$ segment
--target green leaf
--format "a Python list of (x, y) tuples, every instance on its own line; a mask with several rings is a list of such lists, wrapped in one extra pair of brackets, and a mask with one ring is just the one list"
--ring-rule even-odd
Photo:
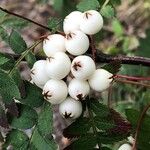
[(77, 137), (83, 135), (85, 135), (90, 129), (92, 125), (91, 126), (90, 119), (86, 118), (80, 118), (78, 119), (69, 126), (63, 130), (63, 135), (68, 138), (72, 138)]
[(119, 20), (115, 19), (112, 21), (112, 29), (116, 36), (118, 37), (122, 36), (124, 32), (123, 29), (123, 28)]
[[(128, 120), (129, 120), (133, 127), (136, 127), (137, 125), (138, 120), (141, 114), (139, 111), (132, 109), (126, 109), (126, 115)], [(143, 119), (141, 129), (145, 129), (145, 130), (149, 129), (150, 131), (150, 116), (149, 115), (145, 115), (144, 120)]]
[(102, 16), (103, 16), (109, 19), (113, 17), (114, 17), (115, 13), (115, 12), (114, 8), (110, 5), (108, 5), (104, 7), (101, 9), (101, 12)]
[(7, 58), (7, 56), (6, 58), (4, 54), (0, 53), (0, 66), (4, 64), (10, 60)]
[(95, 116), (97, 117), (94, 117), (94, 121), (96, 125), (97, 128), (101, 130), (106, 130), (114, 128), (116, 126), (113, 121), (109, 120), (111, 119), (104, 118), (106, 119), (99, 118), (99, 116)]
[(9, 27), (10, 29), (10, 27), (14, 29), (14, 28), (17, 29), (21, 29), (27, 26), (28, 24), (28, 22), (24, 20), (20, 19), (19, 19), (16, 17), (9, 17), (11, 16), (7, 17), (7, 19), (5, 19), (2, 21), (2, 25), (6, 27), (7, 29)]
[(63, 7), (63, 1), (65, 0), (54, 0), (54, 2), (53, 6), (56, 11), (61, 11), (61, 10)]
[(26, 94), (26, 97), (23, 98), (19, 100), (20, 102), (29, 106), (33, 108), (33, 107), (37, 107), (41, 106), (44, 100), (42, 94), (41, 89), (34, 85), (28, 82), (24, 82)]
[(104, 105), (98, 102), (98, 100), (92, 99), (90, 99), (91, 103), (91, 110), (99, 117), (103, 118), (108, 117), (108, 116), (110, 112), (106, 105)]
[(48, 27), (53, 30), (54, 30), (58, 29), (60, 24), (62, 21), (61, 19), (55, 18), (50, 18), (48, 21)]
[(19, 113), (19, 117), (13, 117), (11, 121), (11, 126), (15, 128), (22, 129), (28, 129), (33, 127), (37, 122), (37, 116), (38, 118), (36, 111), (27, 106), (23, 105), (21, 105)]
[(40, 134), (43, 136), (51, 135), (53, 130), (53, 117), (52, 106), (47, 102), (46, 101), (43, 105), (41, 113), (39, 114), (38, 125), (37, 123), (37, 128)]
[(27, 46), (25, 42), (19, 33), (15, 31), (12, 31), (9, 38), (9, 44), (12, 49), (15, 53), (20, 54), (26, 50), (27, 48)]
[(18, 68), (16, 68), (12, 73), (10, 76), (14, 81), (18, 87), (18, 89), (21, 83), (21, 78), (20, 73)]
[(98, 135), (99, 142), (103, 143), (104, 144), (113, 144), (114, 142), (118, 142), (126, 138), (128, 137), (126, 136), (130, 136), (128, 134), (124, 135), (116, 134), (109, 134), (105, 132), (103, 133), (104, 132), (99, 132)]
[(97, 142), (97, 141), (96, 137), (92, 134), (88, 135), (87, 135), (83, 137), (82, 137), (74, 142), (63, 150), (71, 150), (69, 149), (76, 150), (91, 150), (96, 146)]
[(3, 145), (3, 149), (4, 147), (6, 150), (7, 146), (12, 145), (13, 147), (13, 149), (18, 150), (27, 150), (28, 144), (29, 144), (29, 140), (26, 134), (21, 131), (17, 130), (14, 130), (10, 131), (11, 132), (7, 135), (6, 139), (6, 143)]
[(43, 138), (38, 131), (37, 128), (34, 130), (33, 136), (32, 134), (31, 145), (33, 145), (34, 148), (31, 150), (35, 149), (36, 150), (56, 150), (57, 148), (56, 144), (55, 143), (52, 138), (51, 136), (51, 139), (47, 138)]
[(119, 61), (114, 61), (112, 62), (111, 62), (107, 64), (106, 64), (103, 66), (101, 68), (106, 70), (113, 74), (117, 74), (120, 70), (121, 66), (121, 62)]
[(77, 6), (77, 8), (78, 10), (83, 12), (89, 10), (96, 10), (100, 8), (100, 5), (98, 1), (96, 0), (91, 0), (93, 1), (89, 0), (82, 0)]
[(14, 98), (15, 98), (19, 99), (20, 97), (19, 89), (18, 88), (13, 79), (10, 78), (9, 75), (2, 70), (0, 70), (0, 93), (2, 97), (4, 102), (6, 103), (10, 103), (13, 99)]
[[(145, 150), (149, 149), (150, 143), (149, 145), (150, 141), (150, 125), (149, 127), (150, 123), (150, 116), (146, 114), (143, 119), (139, 132), (138, 139), (137, 138), (138, 147), (141, 148), (143, 149), (141, 150)], [(126, 109), (126, 115), (128, 119), (131, 123), (132, 125), (133, 131), (135, 131), (137, 126), (138, 121), (141, 115), (142, 114), (138, 111), (133, 109)]]
[(142, 56), (145, 57), (150, 57), (150, 50), (149, 52), (150, 45), (150, 41), (149, 43), (150, 39), (150, 30), (149, 28), (146, 32), (146, 38), (143, 39), (142, 37), (139, 41), (140, 45), (140, 47), (139, 45), (137, 52), (136, 50), (136, 55)]
[(8, 43), (8, 40), (9, 36), (7, 32), (4, 28), (0, 26), (0, 35), (1, 39), (7, 43)]
[(36, 58), (34, 54), (31, 52), (29, 52), (25, 57), (26, 60), (30, 68), (32, 68), (34, 63), (36, 62)]

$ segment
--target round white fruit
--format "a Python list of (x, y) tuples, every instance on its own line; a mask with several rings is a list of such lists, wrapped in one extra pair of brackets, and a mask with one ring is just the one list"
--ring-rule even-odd
[(95, 72), (96, 68), (95, 63), (91, 57), (84, 55), (80, 55), (82, 56), (79, 56), (73, 59), (71, 66), (71, 71), (74, 77), (80, 80), (85, 80), (89, 79), (91, 75)]
[(82, 105), (80, 101), (76, 101), (76, 100), (70, 97), (69, 97), (59, 105), (59, 111), (62, 116), (67, 119), (69, 118), (74, 119), (78, 118), (81, 114), (82, 112)]
[(38, 87), (42, 88), (44, 85), (49, 79), (48, 75), (46, 73), (45, 67), (46, 61), (44, 60), (38, 60), (40, 61), (36, 61), (34, 64), (32, 69), (31, 70), (31, 83), (35, 83)]
[(76, 56), (79, 55), (83, 54), (88, 50), (89, 46), (89, 40), (87, 35), (82, 32), (78, 30), (74, 30), (76, 31), (73, 31), (67, 34), (66, 37), (65, 42), (66, 50), (71, 54)]
[(82, 18), (80, 22), (80, 30), (86, 34), (91, 35), (95, 34), (99, 32), (103, 26), (103, 19), (101, 15), (98, 11), (92, 10), (88, 10), (90, 11), (87, 11), (82, 14)]
[(79, 11), (75, 11), (71, 12), (68, 16), (65, 17), (63, 24), (63, 29), (66, 34), (67, 34), (75, 30), (79, 30), (80, 22), (82, 15), (83, 14)]
[(79, 80), (74, 78), (74, 79), (71, 80), (69, 84), (68, 89), (69, 95), (73, 98), (77, 100), (84, 100), (87, 95), (89, 94), (90, 90), (90, 88), (88, 82), (83, 80)]
[(54, 55), (56, 52), (61, 52), (59, 51), (64, 52), (66, 51), (65, 44), (65, 37), (59, 34), (52, 34), (54, 35), (49, 35), (43, 42), (43, 48), (44, 52), (46, 55), (46, 56), (50, 57)]
[(102, 69), (97, 69), (94, 73), (90, 78), (89, 81), (90, 87), (94, 90), (98, 92), (101, 92), (107, 89), (108, 87), (109, 89), (110, 83), (111, 83), (113, 79), (112, 78), (113, 74), (112, 74), (106, 70)]
[(58, 80), (52, 79), (50, 80), (44, 85), (42, 94), (43, 94), (45, 99), (52, 104), (59, 104), (65, 100), (67, 96), (68, 92), (67, 86), (65, 82), (61, 80)]
[(58, 52), (52, 57), (47, 58), (46, 63), (46, 71), (49, 77), (53, 79), (62, 79), (69, 74), (71, 65), (71, 61), (69, 57), (65, 53), (61, 52)]
[(135, 141), (135, 139), (131, 136), (130, 136), (126, 139), (128, 139), (129, 143), (133, 144)]
[(121, 145), (118, 150), (132, 150), (132, 146), (130, 144), (126, 143), (122, 145)]

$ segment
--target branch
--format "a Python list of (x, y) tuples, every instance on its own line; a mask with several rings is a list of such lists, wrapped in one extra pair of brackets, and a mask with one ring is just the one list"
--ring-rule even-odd
[(135, 56), (131, 57), (123, 55), (119, 55), (115, 56), (107, 54), (105, 54), (101, 52), (99, 51), (101, 50), (97, 50), (98, 52), (96, 56), (96, 62), (103, 63), (109, 63), (113, 61), (120, 61), (122, 65), (123, 64), (138, 65), (149, 66), (150, 68), (150, 58)]
[(137, 140), (139, 133), (142, 123), (143, 120), (145, 115), (146, 115), (146, 113), (150, 107), (150, 104), (148, 104), (144, 109), (142, 113), (141, 114), (140, 118), (139, 118), (136, 130), (135, 136), (134, 140), (135, 139), (134, 143), (132, 147), (132, 150), (136, 150), (137, 148)]
[(148, 84), (143, 83), (139, 82), (132, 81), (126, 80), (115, 79), (115, 82), (118, 82), (128, 84), (132, 84), (138, 86), (142, 86), (148, 88), (150, 88), (150, 85)]
[(41, 24), (30, 19), (18, 14), (12, 12), (8, 10), (1, 7), (0, 6), (0, 10), (1, 10), (6, 13), (17, 17), (32, 23), (37, 25), (38, 26), (47, 30), (51, 31), (53, 30), (48, 27)]
[[(150, 66), (150, 58), (138, 57), (139, 56), (130, 57), (122, 55), (115, 56), (102, 53), (102, 52), (99, 51), (101, 50), (97, 50), (98, 52), (96, 56), (96, 62), (101, 63), (108, 63), (114, 61), (121, 61), (122, 64), (124, 64), (137, 65)], [(50, 30), (53, 30), (48, 27), (34, 21), (30, 19), (20, 15), (7, 10), (8, 9), (5, 9), (1, 7), (0, 6), (0, 10), (9, 14), (17, 17), (28, 21), (41, 27), (47, 30), (52, 31)], [(62, 34), (61, 32), (57, 31), (55, 32)]]
[(141, 77), (131, 76), (116, 74), (118, 75), (116, 75), (112, 78), (122, 78), (133, 81), (149, 81), (150, 79), (150, 77)]

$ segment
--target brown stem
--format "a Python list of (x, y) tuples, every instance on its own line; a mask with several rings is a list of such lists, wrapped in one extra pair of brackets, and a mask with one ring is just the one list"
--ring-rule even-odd
[(134, 140), (135, 138), (132, 148), (132, 150), (136, 150), (137, 148), (137, 140), (139, 133), (142, 123), (143, 120), (146, 113), (150, 107), (150, 104), (148, 105), (144, 108), (138, 121), (138, 122), (135, 135)]
[(90, 36), (91, 44), (90, 42), (92, 53), (92, 57), (95, 62), (96, 56), (96, 51), (94, 41), (92, 36)]
[(139, 86), (143, 86), (149, 88), (150, 88), (150, 85), (143, 83), (132, 81), (127, 80), (115, 79), (116, 82), (124, 83), (131, 84)]
[(101, 50), (97, 50), (98, 54), (97, 52), (96, 58), (96, 62), (103, 63), (108, 63), (114, 61), (120, 61), (122, 65), (123, 64), (138, 65), (149, 66), (150, 68), (150, 58), (135, 56), (131, 57), (122, 55), (112, 56), (114, 55), (105, 54), (101, 52), (99, 51)]

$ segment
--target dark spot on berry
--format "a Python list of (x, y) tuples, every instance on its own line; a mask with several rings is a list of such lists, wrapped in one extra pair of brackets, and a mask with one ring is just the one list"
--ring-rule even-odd
[(73, 35), (75, 35), (75, 33), (70, 33), (66, 35), (67, 40), (72, 39)]
[(44, 92), (43, 95), (45, 99), (47, 99), (51, 97), (52, 97), (52, 95), (48, 93), (51, 91), (46, 91), (48, 92)]
[(88, 13), (85, 13), (86, 18), (87, 18), (88, 20), (89, 16), (93, 15), (91, 14), (87, 12)]
[(82, 67), (80, 63), (81, 62), (75, 62), (73, 66), (74, 70), (78, 71), (78, 69)]
[(66, 118), (64, 119), (72, 118), (71, 115), (71, 113), (64, 112), (66, 113), (62, 115)]
[(83, 98), (83, 94), (79, 94), (75, 97), (77, 97), (79, 101), (82, 101), (84, 97)]

